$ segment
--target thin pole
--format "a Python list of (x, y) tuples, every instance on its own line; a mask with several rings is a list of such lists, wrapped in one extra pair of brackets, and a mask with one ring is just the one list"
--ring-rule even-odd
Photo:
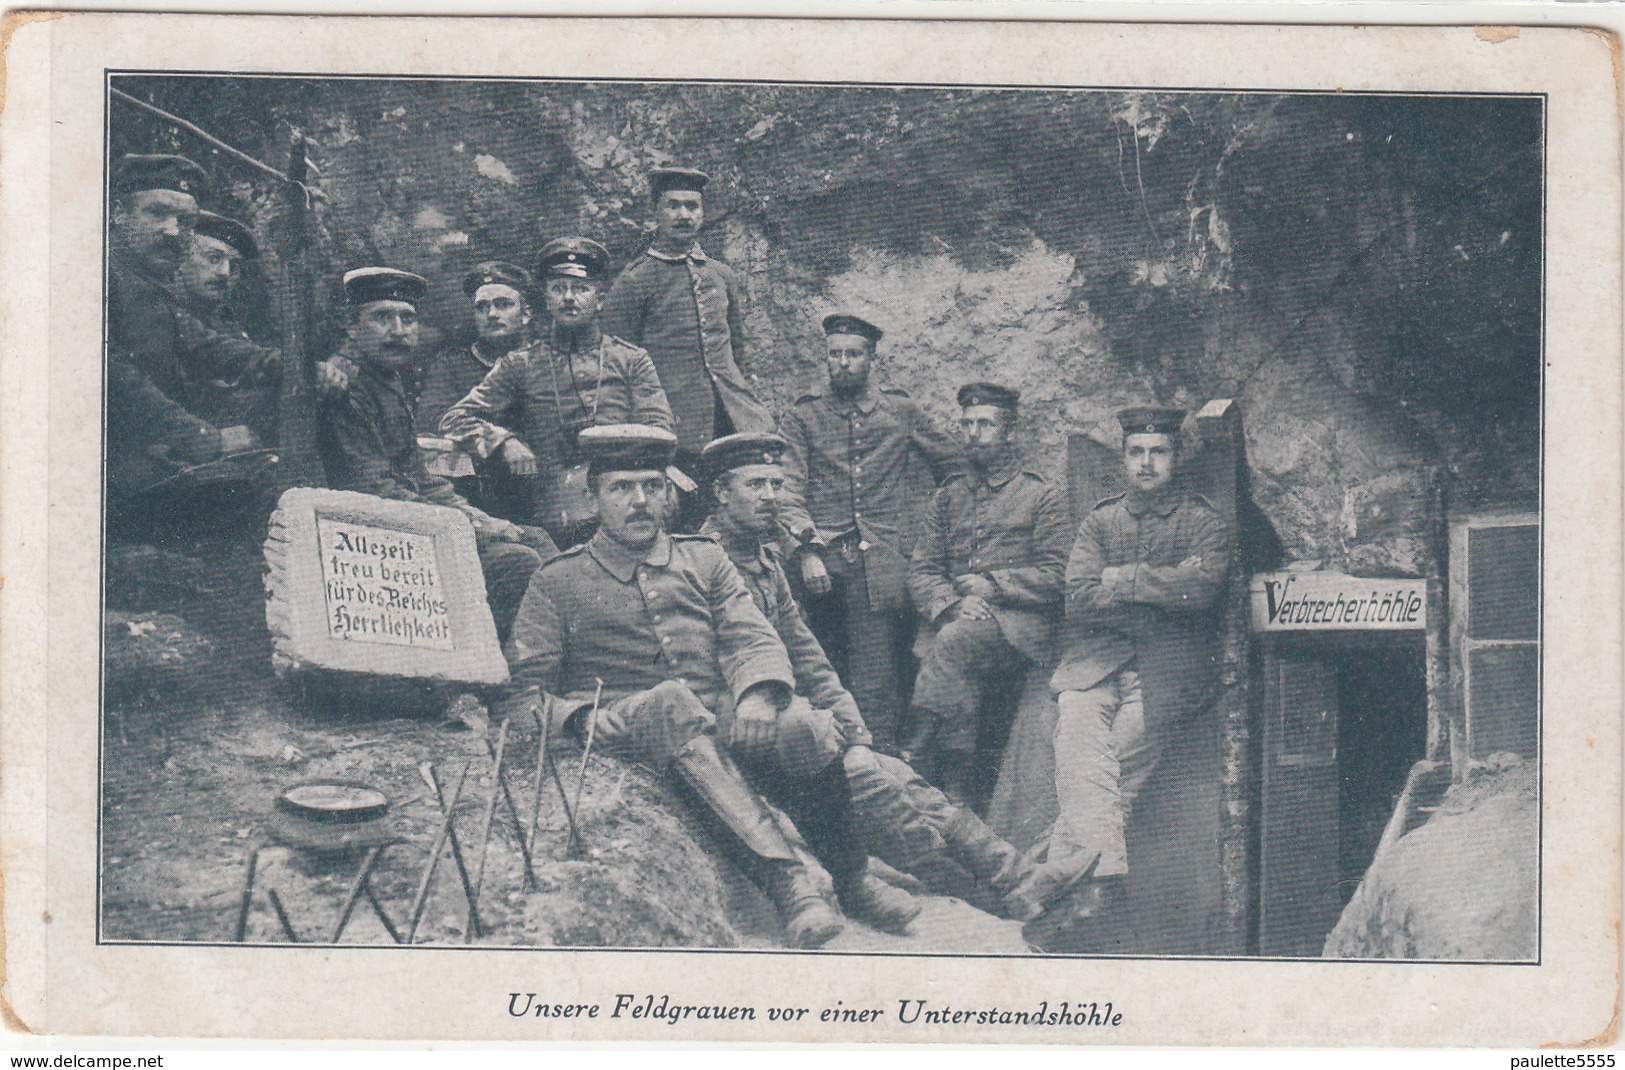
[[(580, 765), (574, 806), (573, 811), (579, 815), (585, 784), (585, 778), (596, 731), (596, 715), (599, 709), (603, 687), (603, 682), (601, 678), (597, 680), (593, 705), (589, 713), (587, 733)], [(569, 850), (579, 850), (583, 845), (580, 839), (577, 825), (572, 821), (572, 838)]]
[[(482, 828), (482, 836), (476, 866), (474, 884), (474, 898), (470, 905), (471, 916), (482, 890), (489, 849), (492, 825), (500, 792), (499, 774), (506, 743), (506, 739), (509, 722), (505, 719), (499, 729), (492, 772), (493, 782), (487, 800)], [(465, 942), (472, 941), (473, 935), (472, 918), (465, 931)]]
[(299, 186), (307, 195), (326, 200), (325, 194), (252, 157), (215, 137), (193, 123), (116, 88), (109, 87), (111, 97), (151, 114), (182, 129), (212, 147), (238, 161), (280, 181)]
[(302, 943), (301, 939), (292, 925), (281, 898), (275, 888), (268, 888), (267, 894), (273, 908), (284, 933), (291, 943)]
[(549, 735), (549, 727), (547, 719), (542, 716), (539, 707), (533, 706), (531, 710), (532, 716), (537, 725), (538, 735), (538, 752), (533, 782), (533, 804), (528, 832), (526, 836), (527, 846), (534, 856), (534, 842), (540, 818), (546, 766), (548, 761)]
[(234, 941), (240, 943), (245, 940), (248, 920), (252, 904), (252, 895), (259, 851), (259, 846), (254, 846), (249, 853), (241, 890), (238, 914), (234, 931)]
[(448, 801), (442, 803), (444, 814), (443, 823), (432, 846), (430, 856), (411, 907), (407, 943), (413, 943), (419, 925), (436, 865), (451, 831), (455, 808), (466, 778), (467, 768), (466, 762), (459, 772)]
[(367, 882), (367, 876), (383, 849), (382, 845), (369, 848), (361, 863), (356, 875), (348, 892), (329, 943), (337, 945), (352, 914), (356, 903)]

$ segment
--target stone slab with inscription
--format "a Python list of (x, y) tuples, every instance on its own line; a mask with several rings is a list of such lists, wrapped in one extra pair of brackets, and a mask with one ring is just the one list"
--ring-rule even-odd
[(453, 509), (345, 491), (294, 487), (283, 494), (271, 519), (264, 552), (268, 568), (266, 616), (273, 639), (273, 662), (279, 674), (311, 670), (481, 686), (501, 685), (508, 675), (489, 608), (473, 529), (466, 517)]

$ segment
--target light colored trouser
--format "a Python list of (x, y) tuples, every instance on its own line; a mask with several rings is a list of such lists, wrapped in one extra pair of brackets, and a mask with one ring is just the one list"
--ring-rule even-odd
[(1055, 735), (1056, 789), (1059, 813), (1050, 841), (1047, 866), (1062, 867), (1069, 859), (1084, 863), (1098, 852), (1101, 857), (1095, 875), (1101, 877), (1127, 873), (1125, 825), (1133, 803), (1165, 748), (1161, 735), (1147, 734), (1139, 673), (1126, 666), (1088, 690), (1062, 692), (1058, 697), (1058, 718)]

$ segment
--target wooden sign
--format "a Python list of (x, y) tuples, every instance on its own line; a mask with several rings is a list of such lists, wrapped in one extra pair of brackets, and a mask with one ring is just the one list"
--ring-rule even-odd
[(296, 487), (282, 494), (265, 543), (268, 624), (273, 636), (273, 660), (279, 672), (311, 669), (477, 685), (505, 683), (507, 670), (486, 599), (484, 581), (472, 527), (464, 514), (452, 509), (343, 491)]
[(1426, 581), (1422, 578), (1361, 578), (1333, 572), (1309, 571), (1260, 573), (1251, 578), (1250, 591), (1252, 631), (1259, 632), (1286, 632), (1364, 630), (1425, 630), (1427, 614)]

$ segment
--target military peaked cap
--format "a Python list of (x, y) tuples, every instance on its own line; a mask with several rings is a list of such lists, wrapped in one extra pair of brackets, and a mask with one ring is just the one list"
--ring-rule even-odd
[(589, 464), (589, 472), (596, 474), (608, 471), (634, 471), (651, 470), (662, 471), (670, 465), (675, 453), (678, 439), (671, 431), (640, 424), (613, 424), (586, 428), (578, 434), (578, 445)]
[(657, 201), (666, 191), (673, 190), (702, 191), (710, 182), (710, 176), (704, 172), (696, 169), (680, 167), (658, 167), (651, 170), (649, 175), (650, 197)]
[(963, 408), (978, 405), (991, 405), (1011, 410), (1017, 409), (1020, 395), (1017, 390), (986, 382), (964, 384), (957, 393), (958, 404)]
[(852, 334), (864, 337), (872, 343), (876, 343), (882, 338), (884, 333), (881, 328), (855, 315), (847, 313), (834, 313), (823, 317), (822, 326), (825, 335), (844, 334)]
[(1124, 409), (1116, 414), (1125, 436), (1136, 434), (1156, 434), (1179, 435), (1186, 415), (1185, 410), (1174, 408), (1140, 406)]
[(582, 237), (560, 237), (548, 243), (540, 254), (538, 271), (543, 277), (554, 276), (585, 278), (600, 278), (607, 274), (610, 260), (610, 255), (607, 249), (598, 242)]
[(114, 195), (144, 190), (165, 189), (197, 196), (206, 189), (206, 175), (202, 168), (192, 160), (178, 155), (156, 154), (147, 155), (125, 154), (115, 165), (111, 178), (111, 189)]
[(465, 275), (462, 286), (465, 295), (472, 298), (482, 286), (495, 284), (507, 286), (526, 296), (533, 284), (533, 279), (529, 272), (513, 264), (497, 261), (487, 261), (477, 265)]
[(415, 306), (425, 297), (428, 287), (427, 280), (413, 273), (385, 267), (361, 267), (345, 273), (343, 283), (346, 298), (351, 305), (358, 306), (377, 301), (391, 300), (405, 302)]
[(243, 256), (251, 259), (258, 258), (258, 247), (253, 235), (245, 225), (234, 219), (208, 211), (202, 211), (197, 216), (194, 228), (196, 234), (211, 238), (230, 246)]
[(781, 463), (783, 454), (788, 448), (788, 441), (776, 434), (763, 432), (730, 434), (711, 441), (701, 452), (701, 460), (708, 478), (715, 478), (735, 469), (753, 465), (773, 465)]

